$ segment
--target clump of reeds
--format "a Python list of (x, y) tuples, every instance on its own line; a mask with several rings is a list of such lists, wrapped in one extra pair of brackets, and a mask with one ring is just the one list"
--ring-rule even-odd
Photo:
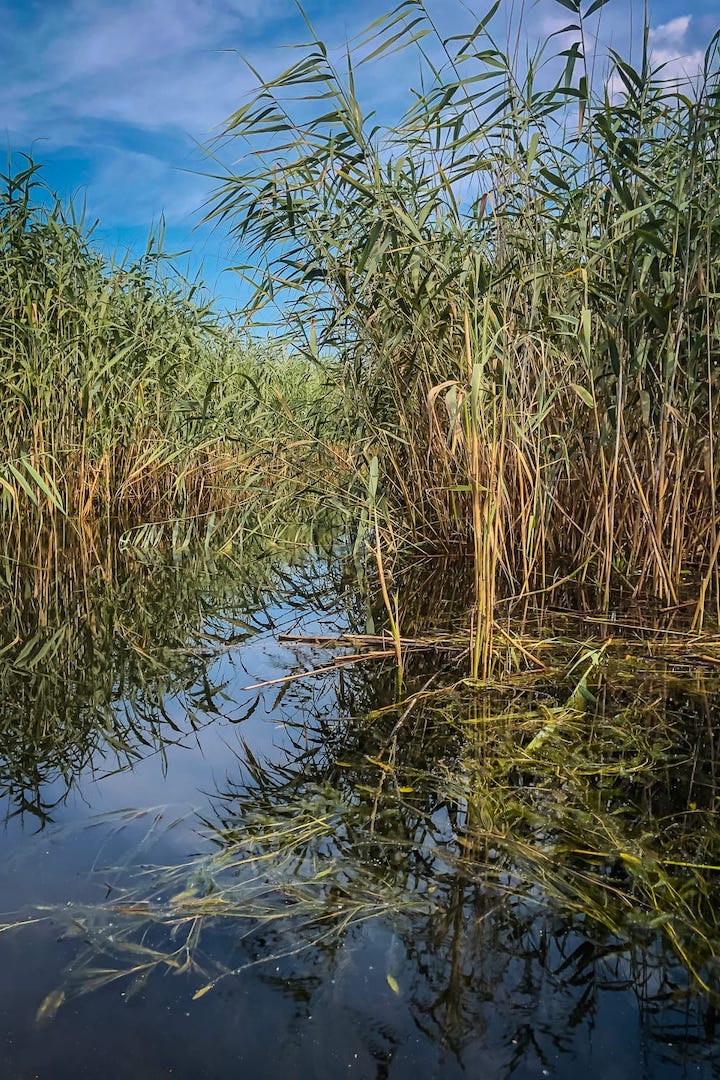
[(198, 521), (199, 540), (206, 538), (206, 524), (214, 512), (245, 507), (259, 491), (269, 494), (266, 510), (287, 491), (307, 491), (341, 461), (337, 400), (329, 396), (323, 371), (301, 358), (284, 356), (269, 344), (242, 338), (215, 312), (197, 284), (180, 277), (162, 251), (160, 238), (151, 237), (146, 254), (135, 262), (116, 263), (100, 254), (84, 221), (59, 202), (39, 179), (39, 167), (29, 160), (25, 169), (3, 177), (0, 193), (0, 399), (4, 421), (0, 445), (0, 519), (4, 529), (24, 542), (42, 526), (69, 518), (75, 527), (133, 528), (140, 525)]
[[(312, 355), (324, 349), (343, 359), (347, 390), (356, 397), (367, 459), (381, 458), (380, 483), (369, 474), (372, 501), (381, 500), (405, 540), (440, 549), (469, 549), (475, 558), (478, 635), (474, 669), (487, 668), (494, 606), (499, 594), (529, 596), (569, 577), (592, 584), (600, 607), (617, 591), (676, 604), (689, 580), (698, 626), (709, 612), (720, 613), (720, 459), (717, 424), (720, 336), (716, 307), (720, 204), (718, 137), (720, 130), (717, 36), (695, 81), (678, 86), (652, 65), (646, 27), (640, 62), (634, 66), (616, 52), (590, 58), (587, 28), (604, 3), (561, 0), (573, 44), (551, 57), (552, 40), (523, 60), (492, 36), (498, 3), (473, 27), (445, 39), (422, 0), (407, 0), (360, 35), (339, 64), (316, 34), (288, 70), (259, 84), (255, 95), (226, 121), (224, 138), (249, 147), (243, 162), (222, 179), (209, 216), (224, 221), (258, 267), (252, 310), (285, 292), (287, 318)], [(406, 112), (386, 123), (364, 107), (360, 89), (369, 65), (398, 64), (413, 49), (420, 72)]]

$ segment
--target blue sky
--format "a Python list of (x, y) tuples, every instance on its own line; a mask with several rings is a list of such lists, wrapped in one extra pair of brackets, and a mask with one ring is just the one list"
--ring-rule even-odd
[[(224, 271), (235, 259), (221, 235), (199, 225), (201, 206), (212, 190), (212, 182), (201, 174), (214, 166), (199, 148), (215, 135), (224, 118), (245, 100), (253, 80), (238, 54), (245, 56), (265, 75), (272, 75), (291, 61), (283, 47), (307, 39), (307, 32), (293, 0), (0, 0), (0, 121), (7, 152), (26, 151), (45, 164), (44, 179), (63, 196), (85, 199), (89, 218), (100, 218), (99, 238), (108, 250), (144, 249), (149, 227), (164, 214), (168, 249), (192, 249), (191, 268), (202, 266), (203, 276), (223, 306), (234, 306), (239, 291), (233, 275)], [(679, 5), (668, 0), (650, 1), (651, 44), (656, 60), (670, 64), (669, 70), (692, 74), (701, 62), (704, 49), (720, 22), (720, 0), (690, 0)], [(305, 7), (323, 39), (338, 45), (392, 5), (392, 0), (307, 0)], [(621, 51), (628, 52), (632, 17), (635, 27), (642, 23), (642, 5), (636, 0), (610, 0), (602, 14), (601, 33)], [(411, 56), (401, 56), (370, 90), (380, 115), (391, 115), (395, 98), (402, 101), (415, 76)], [(530, 38), (541, 38), (566, 23), (571, 15), (551, 0), (541, 0), (525, 9), (525, 29)], [(461, 9), (451, 0), (427, 0), (449, 34)], [(507, 17), (513, 5), (505, 0), (498, 17)]]

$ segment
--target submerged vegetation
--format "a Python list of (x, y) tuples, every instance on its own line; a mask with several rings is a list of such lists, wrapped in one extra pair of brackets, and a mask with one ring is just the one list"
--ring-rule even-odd
[[(717, 714), (720, 697), (720, 637), (617, 623), (603, 641), (593, 620), (554, 619), (552, 640), (543, 628), (506, 641), (505, 678), (480, 684), (458, 672), (469, 644), (452, 613), (466, 602), (451, 573), (432, 574), (432, 589), (405, 576), (399, 618), (416, 636), (408, 641), (403, 695), (399, 698), (392, 641), (365, 631), (380, 614), (331, 548), (303, 562), (313, 534), (297, 532), (286, 552), (259, 542), (209, 558), (123, 548), (101, 575), (94, 560), (59, 578), (52, 565), (25, 567), (4, 620), (0, 781), (8, 815), (34, 821), (63, 846), (74, 833), (93, 862), (78, 899), (60, 904), (40, 900), (0, 920), (0, 930), (62, 934), (69, 968), (38, 1009), (45, 1022), (70, 998), (117, 984), (130, 999), (158, 972), (188, 973), (196, 1001), (251, 968), (267, 973), (282, 964), (288, 986), (318, 963), (331, 979), (342, 957), (386, 932), (402, 942), (403, 962), (388, 967), (386, 985), (394, 995), (403, 978), (417, 982), (416, 994), (456, 1000), (457, 1009), (442, 1020), (452, 1028), (476, 1007), (453, 954), (481, 976), (481, 957), (492, 947), (497, 978), (507, 979), (521, 941), (535, 980), (571, 976), (568, 1010), (590, 1008), (585, 988), (645, 981), (651, 999), (679, 1001), (699, 988), (714, 1000), (718, 992), (720, 835), (717, 828)], [(191, 856), (169, 858), (162, 844), (178, 825), (177, 811), (137, 808), (91, 819), (93, 841), (80, 825), (54, 830), (72, 790), (185, 744), (222, 719), (232, 721), (226, 776), (199, 815), (182, 820)], [(275, 666), (259, 683), (243, 659), (245, 646), (261, 632), (277, 640)], [(245, 727), (258, 709), (272, 719), (274, 747), (260, 751)], [(563, 922), (559, 956), (540, 947), (554, 918)], [(429, 601), (445, 627), (421, 636)], [(431, 960), (432, 974), (416, 971), (420, 953)], [(312, 631), (301, 633), (296, 622), (310, 614)]]
[[(148, 841), (162, 838), (164, 816), (122, 813), (103, 822), (110, 834), (134, 826), (139, 853), (90, 875), (109, 887), (105, 902), (35, 908), (23, 916), (80, 938), (63, 981), (40, 1007), (45, 1020), (68, 998), (121, 982), (127, 996), (140, 992), (153, 972), (188, 972), (193, 982), (186, 995), (198, 1000), (249, 969), (259, 967), (264, 979), (281, 970), (286, 992), (307, 980), (325, 986), (374, 933), (393, 933), (404, 958), (382, 972), (392, 993), (407, 995), (414, 1011), (428, 994), (439, 1010), (433, 1021), (450, 1037), (465, 1030), (463, 1019), (480, 1007), (489, 964), (494, 988), (513, 982), (513, 959), (523, 957), (532, 985), (550, 980), (577, 1024), (590, 1015), (599, 989), (634, 984), (650, 1003), (684, 999), (695, 987), (718, 995), (720, 834), (717, 827), (717, 676), (687, 686), (660, 669), (628, 679), (626, 667), (593, 662), (593, 707), (581, 708), (556, 677), (484, 689), (466, 683), (454, 693), (422, 694), (422, 665), (409, 672), (409, 689), (420, 697), (409, 716), (409, 699), (394, 703), (392, 663), (371, 674), (354, 669), (337, 678), (325, 673), (322, 691), (296, 683), (273, 708), (284, 732), (282, 743), (265, 758), (240, 737), (237, 759), (195, 827), (201, 852), (179, 863), (149, 862)], [(561, 646), (579, 653), (587, 671), (587, 652), (567, 637)], [(330, 716), (317, 712), (317, 694), (334, 703)]]

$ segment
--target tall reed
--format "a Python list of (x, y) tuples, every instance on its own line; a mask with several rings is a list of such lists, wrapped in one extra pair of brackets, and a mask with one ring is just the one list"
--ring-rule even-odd
[(0, 438), (0, 524), (23, 543), (44, 525), (71, 520), (75, 529), (102, 524), (125, 527), (212, 515), (217, 510), (243, 508), (259, 490), (277, 501), (283, 482), (293, 495), (310, 486), (335, 463), (343, 406), (327, 390), (323, 371), (298, 357), (286, 357), (270, 343), (243, 338), (213, 310), (196, 283), (184, 280), (162, 252), (160, 237), (150, 237), (146, 254), (138, 260), (118, 263), (101, 255), (83, 219), (61, 204), (43, 184), (37, 164), (29, 160), (25, 167), (2, 178), (0, 193), (0, 405), (5, 420)]
[[(585, 30), (604, 3), (560, 0), (572, 44), (552, 57), (552, 40), (521, 62), (492, 35), (498, 2), (471, 29), (445, 38), (423, 0), (405, 0), (348, 47), (340, 63), (315, 33), (288, 70), (259, 84), (253, 97), (226, 121), (223, 138), (248, 152), (220, 182), (207, 216), (225, 223), (256, 269), (250, 311), (268, 302), (282, 306), (290, 331), (312, 355), (323, 350), (340, 359), (346, 389), (355, 397), (368, 458), (382, 459), (381, 487), (395, 532), (426, 547), (470, 550), (476, 566), (477, 671), (488, 667), (492, 621), (500, 597), (532, 597), (572, 578), (592, 593), (592, 603), (608, 609), (615, 591), (677, 605), (690, 589), (697, 623), (720, 610), (720, 450), (716, 421), (720, 353), (717, 308), (720, 213), (718, 38), (708, 48), (704, 69), (692, 85), (674, 85), (652, 63), (646, 27), (639, 66), (609, 50), (602, 76), (592, 77)], [(376, 86), (408, 53), (415, 59), (420, 75), (405, 113), (385, 123), (364, 107), (359, 87), (371, 65)]]

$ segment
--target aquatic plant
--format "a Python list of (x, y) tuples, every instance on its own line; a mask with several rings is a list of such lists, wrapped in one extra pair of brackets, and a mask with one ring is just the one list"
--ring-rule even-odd
[[(708, 719), (716, 715), (718, 686), (712, 676), (691, 688), (671, 673), (640, 671), (634, 681), (594, 658), (582, 709), (576, 699), (578, 662), (567, 665), (565, 683), (555, 673), (545, 681), (481, 688), (466, 682), (451, 693), (422, 694), (409, 714), (407, 701), (382, 704), (394, 691), (392, 661), (373, 679), (344, 670), (337, 698), (345, 702), (338, 717), (317, 715), (317, 690), (283, 689), (283, 751), (264, 761), (240, 738), (236, 779), (227, 779), (196, 826), (202, 850), (182, 862), (153, 864), (147, 838), (163, 836), (160, 808), (112, 816), (105, 824), (112, 830), (140, 825), (140, 859), (130, 846), (125, 861), (96, 871), (111, 888), (104, 902), (27, 910), (14, 925), (49, 919), (83, 938), (65, 981), (40, 1009), (44, 1019), (68, 998), (122, 980), (131, 994), (155, 971), (189, 972), (196, 1000), (249, 967), (301, 963), (304, 955), (329, 959), (372, 923), (392, 930), (409, 951), (474, 953), (484, 935), (536, 938), (537, 927), (558, 917), (567, 930), (567, 966), (603, 963), (611, 956), (630, 969), (655, 968), (663, 983), (672, 969), (675, 994), (717, 993), (720, 934), (716, 915), (720, 841), (715, 819), (717, 740)], [(345, 711), (369, 695), (375, 699), (374, 711), (352, 718)], [(459, 1001), (474, 994), (474, 985), (459, 977), (452, 996)], [(408, 672), (411, 693), (421, 692), (421, 678)]]
[[(493, 620), (498, 598), (550, 595), (562, 580), (593, 585), (594, 603), (609, 610), (611, 594), (658, 597), (671, 606), (689, 589), (698, 627), (709, 613), (720, 614), (720, 457), (716, 419), (720, 330), (717, 317), (719, 87), (717, 37), (710, 43), (702, 69), (691, 83), (672, 82), (652, 60), (647, 26), (636, 65), (610, 49), (604, 59), (591, 50), (604, 1), (562, 0), (563, 49), (548, 41), (523, 58), (515, 47), (521, 27), (509, 25), (505, 46), (496, 34), (498, 2), (470, 28), (460, 11), (447, 37), (423, 0), (405, 0), (348, 45), (341, 57), (308, 26), (309, 41), (285, 72), (257, 80), (256, 92), (227, 119), (221, 141), (237, 159), (219, 181), (207, 217), (225, 224), (246, 256), (245, 272), (256, 283), (248, 311), (270, 304), (281, 309), (291, 335), (309, 354), (341, 357), (346, 387), (358, 400), (370, 526), (377, 511), (384, 545), (470, 551), (475, 563), (475, 673), (491, 667)], [(406, 111), (385, 121), (364, 103), (368, 88), (410, 57), (419, 70)]]
[(345, 462), (340, 439), (342, 409), (320, 367), (262, 341), (241, 336), (214, 310), (198, 282), (184, 280), (162, 249), (162, 235), (150, 236), (146, 253), (136, 261), (116, 262), (102, 255), (85, 221), (44, 187), (38, 164), (28, 160), (26, 167), (3, 177), (0, 195), (0, 402), (5, 420), (0, 445), (0, 521), (25, 550), (42, 527), (69, 519), (68, 531), (147, 527), (144, 540), (157, 543), (179, 528), (187, 541), (206, 543), (228, 509), (251, 516), (259, 493), (266, 496), (261, 517), (269, 523), (277, 506), (280, 519), (288, 518), (286, 496), (314, 505), (319, 481), (325, 490)]

